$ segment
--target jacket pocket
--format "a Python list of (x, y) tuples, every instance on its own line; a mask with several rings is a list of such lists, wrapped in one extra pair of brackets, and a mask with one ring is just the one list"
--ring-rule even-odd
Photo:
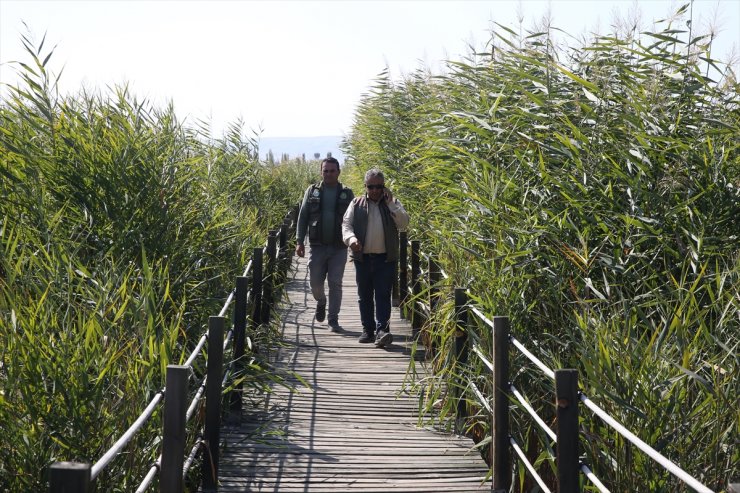
[(309, 242), (320, 242), (321, 240), (320, 233), (318, 225), (318, 219), (313, 221), (309, 222), (308, 229)]

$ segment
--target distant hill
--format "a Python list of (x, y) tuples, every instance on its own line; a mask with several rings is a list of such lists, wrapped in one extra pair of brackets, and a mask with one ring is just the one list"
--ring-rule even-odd
[(343, 164), (344, 162), (344, 156), (339, 147), (343, 136), (319, 136), (315, 137), (264, 137), (259, 140), (259, 153), (261, 158), (265, 159), (269, 151), (272, 150), (273, 156), (278, 161), (283, 154), (288, 154), (291, 158), (298, 157), (305, 153), (307, 159), (313, 159), (315, 153), (319, 153), (320, 157), (324, 158), (329, 152)]

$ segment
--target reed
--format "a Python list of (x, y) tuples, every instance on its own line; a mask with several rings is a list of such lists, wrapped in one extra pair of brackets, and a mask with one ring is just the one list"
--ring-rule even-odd
[[(384, 72), (360, 104), (343, 152), (356, 167), (380, 166), (412, 215), (412, 233), (452, 277), (448, 287), (466, 286), (485, 313), (510, 316), (514, 334), (554, 368), (578, 368), (582, 390), (642, 438), (714, 490), (723, 490), (740, 468), (738, 396), (740, 388), (737, 351), (740, 340), (740, 112), (740, 87), (731, 66), (711, 58), (711, 39), (676, 25), (688, 13), (685, 6), (661, 31), (599, 37), (581, 46), (556, 48), (548, 28), (520, 35), (508, 26), (496, 26), (487, 53), (473, 53), (463, 62), (449, 62), (445, 73), (433, 76), (423, 69), (396, 81)], [(679, 482), (584, 411), (581, 425), (583, 458), (613, 491), (682, 491)], [(444, 421), (454, 414), (454, 402), (443, 399), (459, 375), (483, 382), (484, 368), (452, 366), (452, 304), (449, 300), (425, 329), (439, 350), (431, 364), (442, 371), (425, 384), (431, 398), (421, 402), (431, 419)], [(551, 383), (533, 370), (519, 370), (512, 378), (548, 422), (554, 419)], [(515, 436), (547, 477), (552, 452), (526, 417), (514, 412)], [(489, 428), (473, 395), (468, 430)], [(477, 326), (469, 337), (490, 351), (489, 330)], [(517, 472), (519, 489), (526, 491), (530, 486), (521, 467)]]
[[(254, 248), (264, 242), (267, 228), (277, 224), (308, 184), (306, 164), (294, 163), (271, 167), (260, 164), (255, 142), (244, 138), (241, 124), (236, 123), (218, 140), (178, 122), (173, 106), (158, 108), (135, 97), (124, 85), (104, 93), (85, 91), (71, 95), (59, 95), (50, 63), (53, 52), (22, 37), (29, 59), (18, 68), (22, 81), (0, 105), (0, 370), (0, 422), (4, 446), (0, 448), (0, 491), (43, 491), (46, 487), (46, 467), (56, 460), (96, 461), (134, 420), (156, 391), (163, 387), (166, 365), (185, 361), (210, 316), (217, 313)], [(159, 419), (153, 419), (151, 427), (137, 437), (130, 449), (97, 479), (100, 491), (132, 491), (158, 454)], [(244, 379), (246, 389), (261, 390), (270, 374), (267, 362), (257, 354)]]

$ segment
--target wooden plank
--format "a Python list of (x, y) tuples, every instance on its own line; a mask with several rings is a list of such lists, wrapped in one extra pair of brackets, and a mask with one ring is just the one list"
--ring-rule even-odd
[[(287, 377), (286, 382), (294, 387), (277, 386), (258, 409), (245, 401), (240, 415), (229, 417), (222, 428), (219, 490), (223, 492), (291, 492), (332, 493), (352, 491), (374, 492), (431, 493), (490, 491), (490, 481), (485, 480), (488, 470), (471, 440), (428, 427), (418, 416), (419, 395), (405, 384), (410, 381), (409, 360), (414, 340), (410, 326), (394, 308), (391, 323), (394, 343), (386, 349), (357, 343), (361, 328), (352, 264), (347, 265), (343, 282), (344, 298), (340, 319), (343, 330), (335, 333), (313, 319), (314, 303), (310, 296), (306, 259), (295, 258), (294, 275), (286, 287), (287, 301), (280, 309), (282, 335), (285, 345), (274, 357), (274, 364), (280, 371), (297, 373), (311, 388), (296, 378)], [(415, 372), (425, 376), (424, 354), (420, 351), (415, 364)]]

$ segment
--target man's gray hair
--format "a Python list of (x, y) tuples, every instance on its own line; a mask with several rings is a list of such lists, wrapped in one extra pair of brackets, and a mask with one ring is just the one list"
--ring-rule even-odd
[(372, 168), (366, 172), (364, 180), (366, 184), (370, 179), (374, 178), (378, 178), (384, 181), (384, 175), (382, 171), (380, 169), (376, 168)]

